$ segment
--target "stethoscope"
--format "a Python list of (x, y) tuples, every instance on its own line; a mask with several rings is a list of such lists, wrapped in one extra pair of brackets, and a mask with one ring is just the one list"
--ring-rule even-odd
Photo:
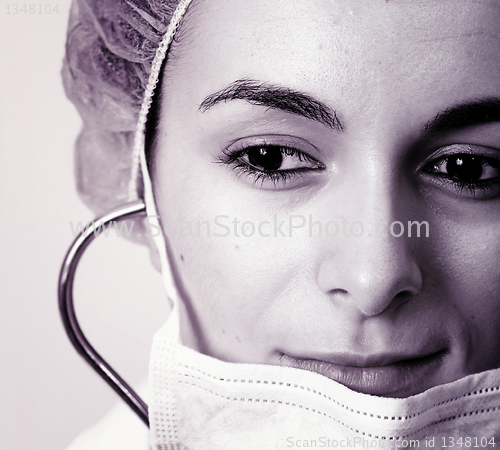
[[(73, 301), (73, 286), (76, 270), (81, 257), (86, 249), (96, 237), (91, 226), (87, 228), (74, 241), (68, 251), (63, 262), (59, 277), (58, 292), (59, 309), (64, 326), (70, 340), (77, 351), (91, 366), (132, 409), (149, 428), (148, 406), (139, 396), (99, 354), (92, 346), (86, 338), (80, 327), (75, 313)], [(146, 206), (141, 199), (118, 208), (97, 219), (98, 223), (102, 222), (106, 225), (113, 221), (125, 220), (145, 214)]]

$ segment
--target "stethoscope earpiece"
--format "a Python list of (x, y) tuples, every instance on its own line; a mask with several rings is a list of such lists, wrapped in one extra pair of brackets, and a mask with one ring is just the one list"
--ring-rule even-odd
[[(59, 277), (58, 292), (59, 309), (64, 326), (70, 340), (77, 351), (132, 409), (149, 428), (148, 406), (139, 396), (98, 353), (87, 340), (80, 327), (75, 312), (73, 302), (73, 286), (76, 270), (81, 257), (86, 249), (97, 236), (93, 227), (87, 227), (74, 241), (69, 249), (63, 262)], [(95, 221), (105, 226), (114, 221), (124, 220), (143, 215), (147, 212), (143, 200), (138, 200), (111, 211)]]

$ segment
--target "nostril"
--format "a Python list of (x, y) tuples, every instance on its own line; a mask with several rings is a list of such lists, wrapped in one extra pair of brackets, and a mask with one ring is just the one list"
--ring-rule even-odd
[(338, 288), (336, 289), (334, 289), (330, 291), (333, 294), (347, 294), (348, 292), (347, 290)]
[(404, 290), (400, 292), (394, 297), (397, 298), (405, 298), (410, 296), (413, 294), (408, 290)]
[(410, 290), (404, 290), (402, 291), (401, 291), (397, 294), (396, 295), (393, 300), (393, 304), (396, 306), (399, 306), (411, 299), (414, 295)]

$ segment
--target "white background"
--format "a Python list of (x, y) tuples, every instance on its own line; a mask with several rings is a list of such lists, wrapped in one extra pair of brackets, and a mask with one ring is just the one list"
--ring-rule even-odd
[[(76, 353), (67, 339), (59, 318), (56, 293), (59, 268), (67, 248), (73, 239), (69, 222), (88, 221), (93, 215), (78, 198), (74, 182), (73, 147), (81, 122), (75, 108), (65, 97), (60, 74), (70, 1), (58, 1), (59, 14), (7, 14), (7, 4), (13, 12), (13, 4), (2, 1), (0, 13), (0, 249), (0, 449), (5, 450), (63, 450), (76, 435), (99, 420), (119, 398)], [(147, 249), (115, 237), (101, 237), (87, 252), (77, 273), (75, 299), (83, 328), (90, 340), (127, 380), (134, 384), (146, 377), (149, 351), (153, 333), (166, 320), (167, 310), (159, 276), (150, 266)]]

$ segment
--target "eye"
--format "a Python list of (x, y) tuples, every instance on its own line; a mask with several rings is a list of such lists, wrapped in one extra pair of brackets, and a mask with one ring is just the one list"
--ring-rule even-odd
[(248, 147), (246, 155), (250, 164), (255, 167), (267, 171), (271, 171), (280, 169), (282, 165), (283, 161), (283, 157), (282, 148), (275, 146), (269, 146), (267, 147), (261, 146), (257, 147), (249, 148)]
[(497, 177), (499, 174), (499, 170), (494, 164), (490, 163), (484, 158), (472, 155), (460, 154), (444, 158), (433, 166), (433, 173), (443, 173), (453, 178), (467, 182), (476, 182), (480, 180), (488, 179)]
[[(224, 157), (219, 158), (218, 162), (226, 164), (240, 176), (248, 177), (254, 183), (260, 183), (260, 187), (283, 188), (294, 187), (300, 185), (299, 180), (315, 172), (325, 170), (326, 166), (310, 155), (316, 151), (313, 146), (298, 138), (270, 136), (270, 137), (244, 139), (223, 150)], [(276, 141), (282, 139), (282, 143)]]
[(307, 156), (296, 149), (273, 145), (267, 146), (256, 146), (245, 149), (245, 153), (242, 157), (242, 159), (248, 161), (249, 164), (257, 169), (267, 172), (282, 170), (286, 170), (295, 169), (308, 166), (303, 164), (307, 161)]
[[(487, 151), (485, 156), (485, 150), (483, 147), (483, 154), (474, 152), (479, 149), (475, 146), (467, 146), (468, 153), (455, 153), (446, 155), (433, 160), (424, 169), (425, 172), (441, 179), (446, 184), (454, 189), (460, 197), (479, 198), (490, 198), (500, 194), (500, 161)], [(456, 146), (450, 149), (452, 153), (455, 150), (464, 150), (464, 146)], [(496, 150), (489, 149), (490, 153)]]

